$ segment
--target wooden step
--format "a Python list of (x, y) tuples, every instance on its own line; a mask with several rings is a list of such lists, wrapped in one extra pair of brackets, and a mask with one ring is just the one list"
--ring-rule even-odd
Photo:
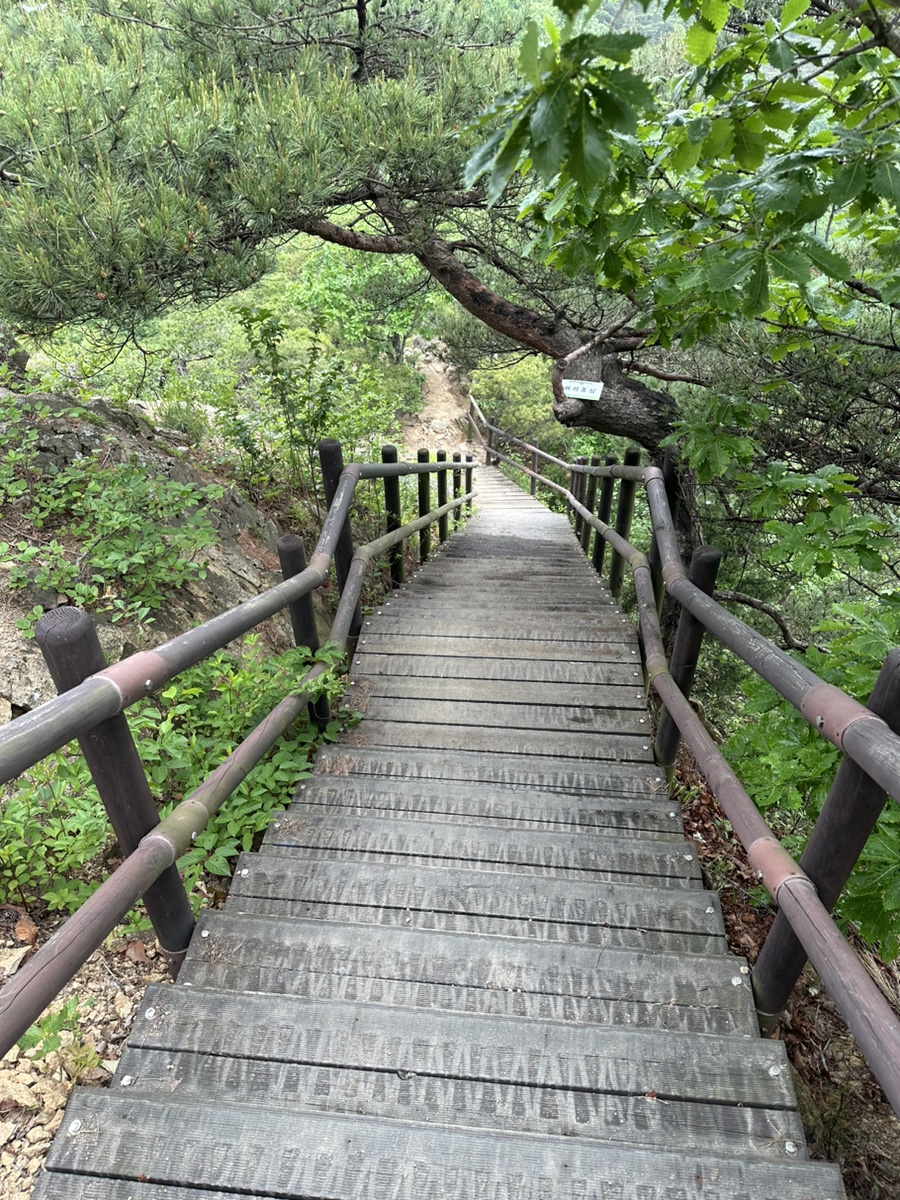
[[(320, 1109), (475, 1128), (504, 1129), (654, 1146), (761, 1153), (784, 1158), (788, 1140), (798, 1146), (791, 1158), (803, 1156), (801, 1124), (789, 1109), (788, 1070), (781, 1044), (668, 1031), (597, 1029), (473, 1013), (430, 1012), (417, 1008), (284, 997), (275, 1005), (271, 997), (151, 986), (136, 1020), (135, 1032), (115, 1078), (114, 1090), (130, 1095), (170, 1095), (177, 1079), (179, 1101), (212, 1095), (239, 1103), (251, 1094), (256, 1103), (300, 1112)], [(667, 1058), (668, 1094), (658, 1089), (659, 1059), (665, 1039)], [(747, 1100), (739, 1107), (732, 1102), (738, 1088)], [(199, 1027), (195, 1013), (202, 998), (204, 1021)]]
[(415, 747), (389, 748), (364, 747), (339, 744), (325, 747), (316, 756), (316, 771), (321, 775), (342, 778), (352, 775), (417, 780), (482, 783), (581, 795), (658, 796), (665, 793), (665, 778), (651, 762), (589, 761), (540, 755), (525, 756), (509, 754), (491, 756), (474, 751), (423, 750)]
[(519, 788), (477, 784), (427, 783), (417, 780), (348, 777), (340, 781), (332, 776), (314, 775), (300, 784), (287, 813), (316, 812), (322, 809), (401, 818), (417, 814), (428, 821), (464, 821), (472, 828), (497, 822), (524, 828), (594, 832), (602, 830), (623, 830), (636, 837), (669, 835), (683, 840), (680, 812), (668, 798), (634, 800), (614, 797), (576, 796)]
[(306, 996), (373, 1000), (414, 1005), (585, 1023), (758, 1035), (746, 962), (722, 954), (670, 952), (553, 943), (472, 932), (433, 932), (409, 926), (387, 926), (377, 929), (336, 917), (325, 922), (294, 917), (269, 918), (236, 912), (239, 902), (230, 902), (224, 911), (202, 913), (190, 952), (179, 977), (179, 985)]
[(457, 931), (604, 946), (629, 946), (635, 949), (709, 953), (726, 949), (720, 911), (713, 895), (697, 890), (615, 884), (579, 883), (564, 879), (534, 877), (533, 873), (503, 874), (453, 865), (441, 868), (378, 863), (340, 862), (286, 854), (268, 853), (242, 856), (227, 903), (229, 911), (326, 920), (334, 919), (441, 931)]
[(548, 876), (593, 881), (630, 876), (651, 887), (672, 888), (700, 887), (700, 871), (695, 846), (683, 840), (636, 839), (627, 834), (598, 836), (585, 833), (548, 832), (507, 827), (473, 829), (444, 822), (429, 826), (421, 821), (335, 814), (309, 816), (286, 814), (277, 818), (266, 836), (265, 845), (270, 852), (313, 851), (320, 859), (352, 855), (357, 862), (390, 861), (426, 865), (454, 864), (459, 869), (478, 865), (498, 873), (529, 871), (540, 881)]
[[(51, 1200), (52, 1175), (66, 1172), (54, 1182), (57, 1197), (88, 1197), (95, 1200), (200, 1200), (179, 1189), (218, 1189), (264, 1197), (302, 1197), (306, 1200), (470, 1200), (476, 1197), (506, 1200), (672, 1200), (840, 1200), (843, 1194), (836, 1168), (802, 1161), (773, 1161), (760, 1157), (618, 1147), (578, 1138), (541, 1136), (310, 1112), (300, 1119), (290, 1111), (247, 1104), (181, 1102), (173, 1092), (165, 1101), (77, 1088), (47, 1160), (51, 1176), (39, 1183), (34, 1200)], [(101, 1162), (113, 1164), (114, 1180), (103, 1183)]]

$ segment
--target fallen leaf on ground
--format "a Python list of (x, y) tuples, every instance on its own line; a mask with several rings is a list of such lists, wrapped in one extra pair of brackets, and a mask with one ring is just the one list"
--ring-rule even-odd
[(35, 923), (29, 916), (25, 915), (18, 920), (14, 928), (14, 934), (18, 941), (25, 943), (30, 946), (35, 944), (38, 933), (38, 928)]

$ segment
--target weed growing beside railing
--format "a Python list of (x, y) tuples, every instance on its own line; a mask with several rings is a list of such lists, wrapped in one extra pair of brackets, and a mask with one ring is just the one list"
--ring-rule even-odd
[[(258, 635), (247, 635), (240, 658), (222, 651), (182, 674), (177, 681), (130, 709), (129, 720), (142, 761), (162, 817), (188, 795), (305, 673), (310, 664), (309, 651), (301, 647), (277, 656), (263, 657)], [(96, 888), (118, 856), (106, 815), (77, 747), (72, 745), (43, 760), (18, 780), (0, 807), (0, 902), (43, 906), (50, 911), (73, 912)], [(323, 733), (306, 719), (298, 720), (201, 833), (178, 864), (195, 907), (204, 900), (200, 882), (204, 876), (230, 876), (238, 852), (249, 849), (268, 824), (273, 811), (288, 805), (295, 782), (309, 774), (311, 756), (321, 741), (334, 741), (341, 725), (353, 720), (351, 713), (340, 709)], [(343, 686), (336, 670), (322, 677), (323, 691), (333, 697)], [(341, 655), (328, 645), (315, 658), (336, 665)]]

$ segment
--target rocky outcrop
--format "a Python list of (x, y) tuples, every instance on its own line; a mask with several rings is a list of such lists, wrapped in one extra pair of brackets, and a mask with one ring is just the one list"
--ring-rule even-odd
[[(202, 552), (207, 576), (180, 589), (149, 625), (113, 623), (99, 614), (94, 618), (107, 659), (113, 663), (137, 650), (155, 645), (263, 591), (281, 579), (275, 543), (281, 531), (276, 522), (253, 506), (238, 490), (229, 487), (219, 501), (210, 503), (207, 514), (219, 540)], [(179, 447), (170, 432), (160, 432), (139, 412), (121, 410), (98, 398), (74, 415), (70, 403), (52, 395), (30, 397), (31, 402), (49, 410), (49, 414), (37, 423), (36, 470), (54, 470), (84, 456), (102, 454), (108, 462), (137, 461), (150, 473), (201, 487), (215, 481), (189, 463), (186, 447)], [(34, 641), (25, 638), (15, 623), (36, 604), (46, 609), (67, 601), (54, 593), (32, 587), (13, 590), (5, 586), (0, 595), (0, 722), (36, 706), (56, 693)], [(274, 652), (292, 646), (289, 620), (283, 613), (261, 628), (262, 635)], [(0, 539), (13, 541), (16, 530), (4, 527), (11, 515), (0, 516)], [(11, 396), (7, 389), (0, 389), (0, 395)]]

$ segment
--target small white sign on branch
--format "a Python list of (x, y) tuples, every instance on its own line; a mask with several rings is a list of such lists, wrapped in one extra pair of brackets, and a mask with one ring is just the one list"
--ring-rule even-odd
[(591, 400), (599, 400), (604, 386), (601, 381), (594, 381), (571, 379), (562, 379), (563, 394), (568, 398)]

